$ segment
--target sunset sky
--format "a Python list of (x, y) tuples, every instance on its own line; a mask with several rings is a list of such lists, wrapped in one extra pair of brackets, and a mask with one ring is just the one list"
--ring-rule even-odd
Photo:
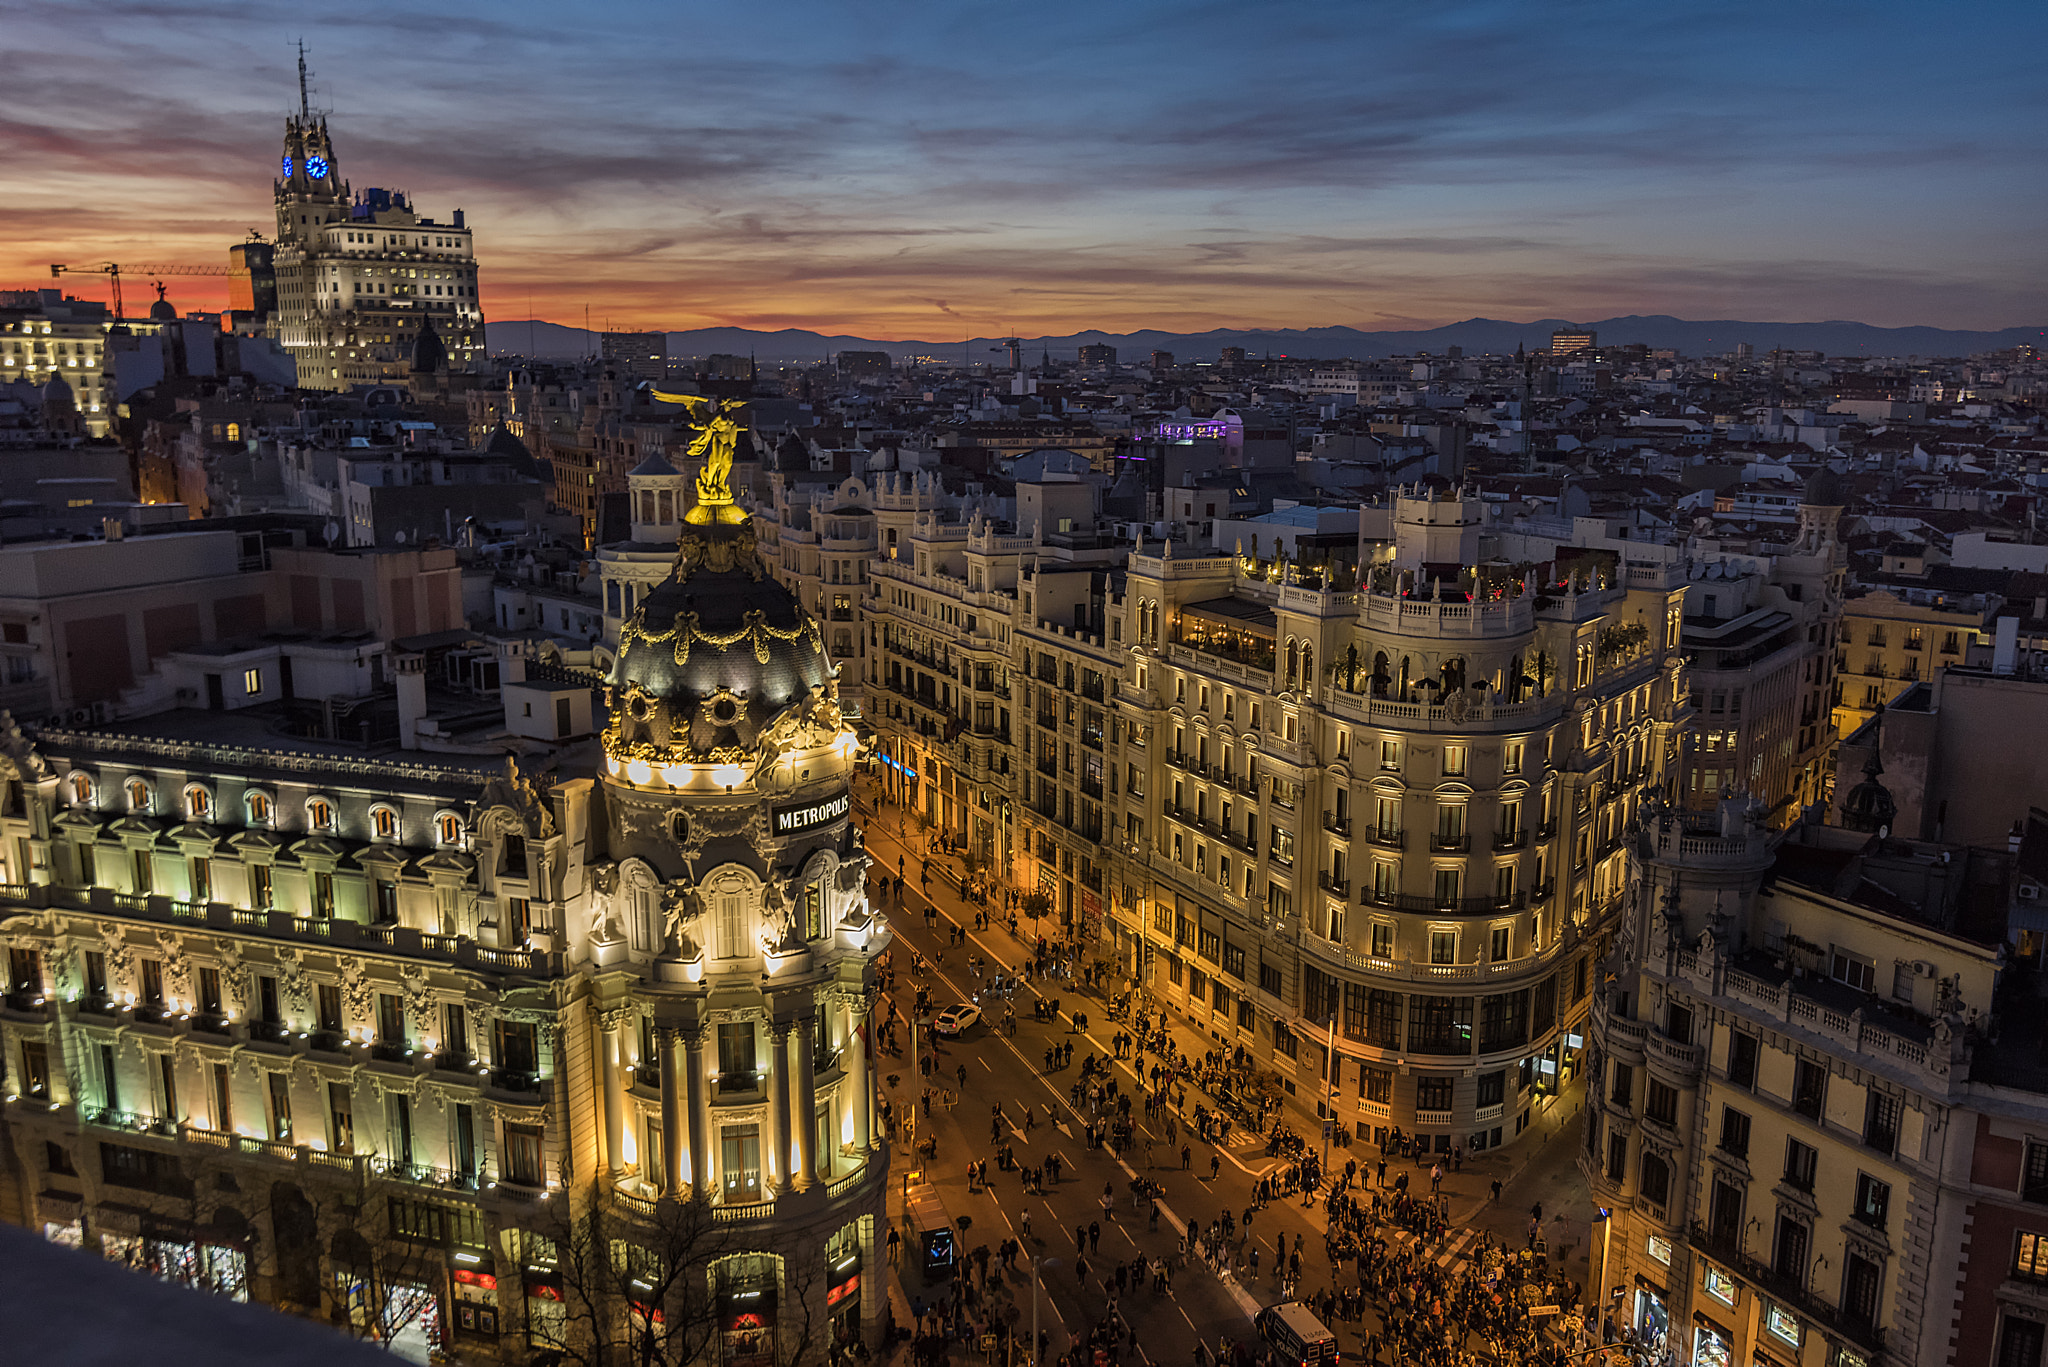
[[(1425, 327), (1473, 316), (1598, 318), (1623, 313), (1991, 328), (2048, 321), (2048, 82), (2039, 74), (2048, 6), (1811, 2), (1677, 6), (1534, 0), (1498, 4), (1036, 3), (467, 4), (61, 3), (0, 0), (0, 288), (49, 286), (48, 263), (218, 264), (251, 227), (272, 232), (272, 183), (302, 38), (348, 181), (409, 191), (427, 215), (465, 208), (476, 236), (487, 316), (621, 327), (803, 327), (889, 338), (1270, 326)], [(171, 280), (182, 308), (222, 306), (221, 280)], [(104, 282), (86, 277), (66, 288), (104, 299)]]

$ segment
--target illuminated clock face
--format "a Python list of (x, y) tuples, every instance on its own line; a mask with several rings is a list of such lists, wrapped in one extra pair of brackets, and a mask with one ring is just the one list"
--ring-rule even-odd
[(293, 158), (288, 154), (282, 158), (282, 173), (285, 178), (290, 178), (293, 172)]
[(328, 173), (328, 166), (324, 158), (316, 154), (308, 157), (306, 161), (306, 169), (309, 176), (314, 179), (324, 179)]

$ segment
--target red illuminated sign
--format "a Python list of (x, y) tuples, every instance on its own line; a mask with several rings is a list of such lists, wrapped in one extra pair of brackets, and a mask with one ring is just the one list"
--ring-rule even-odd
[(828, 1288), (827, 1301), (828, 1307), (835, 1306), (857, 1291), (860, 1285), (860, 1275), (856, 1274), (837, 1286)]

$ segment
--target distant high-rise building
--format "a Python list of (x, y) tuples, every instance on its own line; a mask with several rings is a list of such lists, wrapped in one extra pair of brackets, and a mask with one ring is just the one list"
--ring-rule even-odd
[(600, 341), (602, 359), (612, 368), (622, 375), (637, 379), (660, 380), (665, 376), (667, 361), (667, 336), (665, 332), (609, 332), (602, 333)]
[(1752, 343), (1744, 342), (1739, 342), (1734, 345), (1733, 356), (1735, 360), (1749, 360), (1754, 358), (1754, 347)]
[(301, 387), (344, 391), (356, 383), (408, 383), (423, 332), (437, 335), (423, 347), (428, 354), (444, 349), (448, 370), (469, 372), (485, 359), (485, 329), (470, 233), (458, 208), (449, 224), (418, 216), (402, 193), (371, 188), (355, 196), (340, 175), (325, 116), (313, 114), (307, 103), (301, 63), (301, 109), (287, 119), (279, 177), (275, 182), (277, 233), (274, 256), (276, 300), (274, 335), (296, 357)]
[(1227, 346), (1220, 349), (1219, 362), (1223, 367), (1231, 367), (1243, 364), (1247, 358), (1246, 348), (1234, 346)]
[(1152, 370), (1164, 370), (1173, 368), (1175, 364), (1175, 358), (1173, 352), (1162, 350), (1155, 350), (1150, 354), (1149, 365)]
[(1567, 329), (1557, 329), (1551, 334), (1550, 353), (1553, 357), (1560, 357), (1597, 350), (1597, 333), (1591, 330)]
[(260, 332), (267, 328), (277, 306), (277, 288), (274, 244), (253, 238), (229, 248), (231, 268), (229, 310), (239, 326), (245, 321), (250, 332)]
[(1081, 365), (1085, 367), (1096, 366), (1114, 366), (1117, 362), (1117, 351), (1115, 347), (1107, 344), (1088, 344), (1079, 348), (1078, 358)]

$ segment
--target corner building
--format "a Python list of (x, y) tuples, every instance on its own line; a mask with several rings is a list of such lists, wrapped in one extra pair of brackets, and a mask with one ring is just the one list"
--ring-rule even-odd
[(1131, 556), (1124, 594), (1131, 673), (1116, 696), (1123, 720), (1122, 833), (1129, 856), (1111, 934), (1133, 970), (1227, 1050), (1242, 1046), (1308, 1109), (1349, 1122), (1365, 1140), (1399, 1129), (1441, 1152), (1511, 1143), (1577, 1068), (1592, 968), (1618, 919), (1625, 830), (1641, 800), (1675, 782), (1689, 709), (1679, 645), (1683, 583), (1625, 583), (1612, 560), (1589, 561), (1560, 580), (1551, 567), (1482, 561), (1477, 499), (1401, 495), (1395, 500), (1393, 544), (1363, 543), (1358, 562), (1293, 563), (1246, 554), (1181, 558), (1179, 545)]
[[(594, 1335), (662, 1361), (821, 1362), (832, 1343), (875, 1341), (884, 1307), (879, 1260), (887, 1153), (876, 1124), (867, 1022), (886, 928), (866, 907), (862, 838), (847, 817), (854, 747), (816, 621), (764, 571), (751, 532), (699, 504), (679, 528), (676, 561), (625, 622), (602, 739), (544, 755), (545, 787), (495, 755), (376, 755), (315, 741), (229, 744), (218, 714), (170, 714), (89, 730), (25, 734), (0, 714), (0, 838), (22, 853), (23, 881), (0, 885), (0, 927), (9, 973), (0, 1005), (0, 1215), (163, 1276), (327, 1319), (424, 1362), (430, 1349), (519, 1363)], [(424, 662), (399, 652), (401, 679)]]

